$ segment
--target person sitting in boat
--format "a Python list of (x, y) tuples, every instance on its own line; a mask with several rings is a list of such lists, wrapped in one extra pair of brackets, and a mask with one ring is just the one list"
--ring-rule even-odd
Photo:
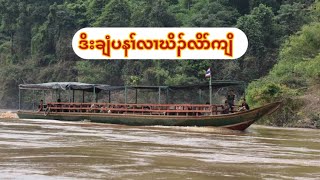
[(229, 91), (227, 95), (227, 102), (229, 106), (230, 112), (233, 112), (233, 108), (235, 103), (235, 100), (236, 96), (233, 89)]
[(90, 108), (90, 112), (95, 112), (95, 108), (96, 108), (98, 107), (94, 104), (91, 104)]
[(228, 114), (229, 112), (230, 107), (229, 106), (228, 100), (225, 100), (224, 106), (223, 104), (222, 106), (223, 110), (222, 108), (222, 114)]
[(240, 108), (239, 107), (239, 111), (246, 111), (250, 110), (250, 108), (246, 101), (246, 99), (244, 98)]
[(107, 111), (106, 105), (102, 105), (100, 111), (102, 113), (106, 113)]
[(189, 112), (187, 114), (191, 116), (194, 116), (196, 114), (193, 112), (191, 112), (193, 110), (192, 107), (187, 107), (187, 109)]
[(43, 100), (41, 98), (40, 103), (38, 107), (38, 112), (45, 110), (44, 109)]

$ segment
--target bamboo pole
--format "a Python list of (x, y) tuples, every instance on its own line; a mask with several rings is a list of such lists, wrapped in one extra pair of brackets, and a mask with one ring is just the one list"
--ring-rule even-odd
[(125, 104), (127, 104), (127, 86), (125, 86)]
[(135, 104), (137, 104), (138, 96), (138, 91), (137, 93), (138, 89), (135, 89)]
[(159, 87), (158, 92), (158, 104), (161, 104), (161, 87)]
[(21, 108), (21, 91), (19, 87), (19, 98), (18, 96), (19, 100), (19, 111)]

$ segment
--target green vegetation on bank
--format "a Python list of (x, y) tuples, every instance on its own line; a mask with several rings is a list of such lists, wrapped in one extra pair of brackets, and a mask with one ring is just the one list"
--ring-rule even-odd
[[(36, 83), (54, 81), (77, 81), (91, 83), (101, 83), (115, 85), (135, 85), (139, 84), (148, 85), (171, 85), (190, 84), (204, 82), (204, 71), (211, 65), (214, 79), (242, 80), (250, 84), (247, 91), (247, 97), (253, 106), (276, 100), (284, 100), (291, 106), (285, 106), (278, 116), (282, 118), (275, 118), (268, 124), (283, 125), (289, 125), (297, 119), (307, 117), (315, 122), (319, 116), (313, 111), (304, 111), (301, 107), (314, 102), (306, 102), (306, 98), (312, 96), (319, 98), (317, 87), (319, 83), (319, 32), (319, 2), (312, 0), (284, 0), (280, 1), (270, 0), (50, 0), (30, 0), (26, 1), (12, 0), (0, 0), (0, 106), (5, 107), (15, 108), (18, 101), (18, 84), (25, 83)], [(174, 61), (138, 60), (85, 61), (80, 59), (74, 53), (71, 46), (71, 40), (75, 32), (82, 28), (91, 26), (120, 27), (237, 27), (245, 32), (249, 40), (248, 52), (241, 58), (235, 61), (203, 60), (178, 60)]]
[(248, 91), (248, 102), (257, 106), (266, 103), (280, 100), (285, 102), (282, 109), (273, 115), (273, 117), (265, 120), (265, 123), (280, 126), (316, 127), (320, 128), (320, 115), (319, 111), (320, 107), (320, 42), (320, 24), (319, 20), (320, 14), (320, 3), (317, 3), (314, 7), (312, 18), (312, 22), (306, 25), (296, 34), (291, 36), (283, 45), (280, 51), (278, 63), (274, 66), (268, 75), (260, 79), (249, 84), (247, 91)]

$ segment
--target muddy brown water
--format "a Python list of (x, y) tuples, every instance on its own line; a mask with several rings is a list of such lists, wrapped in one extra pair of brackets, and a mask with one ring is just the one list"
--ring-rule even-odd
[(144, 179), (286, 179), (320, 179), (320, 131), (308, 129), (295, 129), (275, 128), (259, 126), (253, 126), (244, 132), (233, 131), (221, 129), (204, 127), (163, 127), (159, 126), (145, 127), (135, 127), (92, 123), (88, 122), (70, 122), (38, 120), (0, 119), (0, 179)]

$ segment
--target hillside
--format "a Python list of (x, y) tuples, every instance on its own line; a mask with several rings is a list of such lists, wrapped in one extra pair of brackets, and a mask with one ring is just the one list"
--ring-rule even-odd
[(320, 115), (319, 111), (320, 107), (320, 25), (319, 21), (320, 13), (320, 3), (318, 2), (313, 11), (314, 13), (312, 19), (314, 20), (310, 24), (303, 26), (302, 30), (293, 35), (285, 42), (280, 51), (279, 60), (277, 64), (272, 69), (268, 75), (260, 79), (249, 84), (247, 91), (249, 91), (247, 95), (250, 103), (257, 106), (264, 103), (280, 100), (284, 102), (281, 110), (274, 114), (272, 118), (266, 119), (264, 123), (271, 125), (282, 126), (309, 127), (320, 127)]

